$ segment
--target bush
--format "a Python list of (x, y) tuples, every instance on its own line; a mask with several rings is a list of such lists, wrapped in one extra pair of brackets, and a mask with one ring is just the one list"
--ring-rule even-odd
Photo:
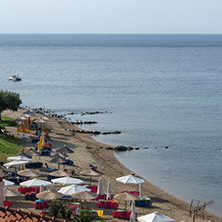
[(61, 201), (54, 200), (56, 201), (52, 201), (51, 205), (50, 203), (50, 209), (49, 207), (50, 213), (49, 211), (49, 216), (61, 219), (65, 219), (69, 221), (71, 221), (72, 210), (67, 208), (65, 205), (64, 207)]

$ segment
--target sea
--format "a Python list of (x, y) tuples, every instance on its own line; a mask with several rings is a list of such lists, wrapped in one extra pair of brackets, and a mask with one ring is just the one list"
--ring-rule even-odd
[[(206, 210), (222, 217), (222, 35), (200, 35), (118, 34), (0, 34), (0, 90), (6, 90), (19, 93), (23, 106), (34, 108), (41, 108), (65, 115), (68, 121), (96, 121), (98, 124), (82, 125), (83, 129), (105, 132), (119, 130), (122, 134), (98, 135), (93, 137), (97, 140), (115, 146), (119, 145), (135, 147), (140, 149), (123, 152), (116, 152), (115, 157), (129, 169), (163, 190), (189, 203), (193, 200), (204, 202), (214, 201), (213, 205), (207, 206)], [(9, 82), (8, 77), (15, 74), (22, 78), (22, 82)], [(93, 115), (82, 115), (88, 112), (98, 112)]]

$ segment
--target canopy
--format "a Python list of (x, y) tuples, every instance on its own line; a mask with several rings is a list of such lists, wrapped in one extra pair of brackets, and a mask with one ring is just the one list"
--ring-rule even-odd
[(28, 114), (30, 116), (34, 116), (35, 114), (35, 112), (30, 110), (26, 110), (28, 111), (23, 112), (23, 114)]
[(51, 180), (53, 184), (64, 184), (68, 185), (79, 184), (84, 184), (84, 180), (83, 182), (82, 180), (70, 177), (60, 177), (62, 178), (53, 179)]
[(31, 148), (30, 150), (26, 152), (27, 155), (34, 156), (40, 156), (40, 153), (39, 153), (33, 149)]
[(80, 172), (80, 176), (81, 175), (89, 176), (90, 178), (90, 187), (91, 185), (91, 177), (94, 176), (100, 176), (101, 174), (91, 169), (87, 170)]
[(76, 193), (82, 191), (87, 191), (91, 192), (91, 189), (89, 189), (83, 186), (73, 185), (69, 186), (63, 187), (59, 190), (57, 191), (61, 193), (65, 196), (70, 196), (74, 193)]
[(17, 191), (6, 188), (4, 188), (3, 192), (3, 196), (6, 197), (12, 197), (20, 195), (21, 193)]
[(101, 174), (91, 169), (87, 170), (80, 172), (80, 175), (93, 176), (100, 176)]
[(40, 187), (41, 185), (46, 186), (52, 185), (52, 184), (51, 182), (39, 179), (33, 179), (31, 180), (30, 180), (23, 182), (20, 183), (20, 186), (29, 187)]
[(133, 174), (131, 174), (129, 175), (117, 178), (116, 177), (116, 181), (121, 182), (125, 184), (139, 184), (139, 195), (141, 199), (142, 197), (142, 184), (146, 182), (144, 180), (137, 177)]
[(71, 173), (60, 170), (59, 170), (49, 173), (49, 175), (59, 177), (66, 177), (71, 176)]
[(83, 200), (91, 200), (96, 198), (99, 196), (95, 193), (86, 191), (79, 191), (81, 192), (74, 193), (71, 195), (73, 198)]
[(27, 169), (19, 171), (16, 173), (21, 176), (28, 177), (37, 177), (41, 175), (41, 174), (37, 172), (30, 169)]
[(15, 185), (15, 183), (7, 180), (3, 179), (4, 185), (4, 187), (9, 186)]
[(47, 122), (42, 119), (37, 119), (33, 122), (38, 123), (44, 123)]
[(14, 167), (26, 164), (27, 163), (32, 161), (25, 160), (27, 161), (14, 161), (7, 163), (6, 162), (3, 166), (7, 168)]
[(65, 153), (65, 154), (68, 153), (74, 153), (74, 151), (69, 148), (65, 145), (63, 145), (65, 146), (57, 150), (56, 151), (56, 152)]
[(137, 177), (133, 174), (131, 174), (129, 175), (117, 178), (116, 177), (116, 181), (121, 182), (125, 184), (141, 184), (146, 182), (144, 180)]
[(37, 198), (43, 200), (51, 200), (60, 198), (64, 195), (56, 191), (47, 190), (42, 192), (41, 192), (36, 195)]
[(157, 211), (156, 212), (142, 216), (141, 216), (137, 218), (139, 220), (137, 221), (144, 222), (174, 222), (175, 220), (167, 216), (162, 214)]
[(27, 157), (28, 156), (22, 155), (16, 155), (18, 156), (8, 157), (7, 160), (10, 161), (32, 161), (32, 159)]
[(117, 194), (114, 196), (114, 200), (115, 199), (119, 201), (125, 201), (125, 210), (126, 212), (127, 205), (127, 201), (130, 201), (139, 199), (139, 196), (129, 193), (119, 193), (121, 194)]
[(121, 193), (119, 194), (114, 195), (114, 199), (115, 199), (119, 201), (128, 201), (140, 199), (138, 198), (140, 197), (134, 194), (128, 193)]
[(49, 118), (45, 116), (42, 116), (39, 118), (45, 121), (48, 121), (49, 119)]
[(58, 157), (65, 158), (68, 156), (68, 155), (64, 153), (57, 152), (51, 157), (54, 158)]

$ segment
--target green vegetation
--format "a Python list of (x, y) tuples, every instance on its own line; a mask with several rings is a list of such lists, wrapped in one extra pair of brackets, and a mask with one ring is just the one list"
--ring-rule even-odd
[(0, 125), (2, 125), (6, 127), (9, 126), (15, 126), (16, 124), (17, 123), (12, 121), (13, 119), (14, 118), (2, 116), (0, 121)]
[[(6, 133), (2, 133), (0, 130), (0, 162), (5, 162), (7, 161), (7, 157), (19, 154), (22, 148), (22, 144), (19, 139), (16, 139), (13, 135), (9, 135)], [(4, 125), (3, 126), (7, 128), (7, 126), (14, 126), (16, 123), (12, 121), (13, 119), (9, 117), (5, 117), (3, 116), (1, 121), (0, 122), (0, 126)]]
[(59, 200), (55, 200), (51, 202), (49, 210), (50, 210), (48, 214), (49, 216), (61, 219), (63, 219), (74, 222), (89, 222), (94, 220), (105, 221), (97, 215), (90, 212), (90, 208), (84, 208), (81, 202), (80, 207), (80, 211), (78, 215), (75, 215), (75, 217), (72, 216), (74, 210), (72, 209), (70, 209), (66, 206), (60, 201)]
[(20, 141), (12, 136), (4, 134), (0, 134), (0, 162), (6, 162), (7, 158), (8, 157), (13, 155), (17, 155), (21, 150), (22, 149), (22, 145)]
[(20, 98), (19, 94), (13, 92), (7, 91), (5, 91), (1, 90), (0, 93), (0, 121), (1, 119), (1, 114), (3, 111), (8, 109), (14, 111), (18, 111), (16, 110), (20, 107), (18, 106), (23, 102), (20, 99)]

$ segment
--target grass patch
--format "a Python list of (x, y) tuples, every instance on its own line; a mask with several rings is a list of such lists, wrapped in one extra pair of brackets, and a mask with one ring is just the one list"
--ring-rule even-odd
[(19, 139), (14, 138), (14, 136), (7, 135), (3, 134), (0, 134), (0, 162), (5, 162), (7, 161), (7, 157), (14, 155), (15, 155), (19, 154), (22, 149), (22, 144)]
[(1, 119), (3, 120), (0, 121), (0, 125), (4, 125), (5, 127), (10, 126), (15, 126), (16, 124), (17, 123), (12, 121), (13, 119), (14, 118), (2, 116)]

